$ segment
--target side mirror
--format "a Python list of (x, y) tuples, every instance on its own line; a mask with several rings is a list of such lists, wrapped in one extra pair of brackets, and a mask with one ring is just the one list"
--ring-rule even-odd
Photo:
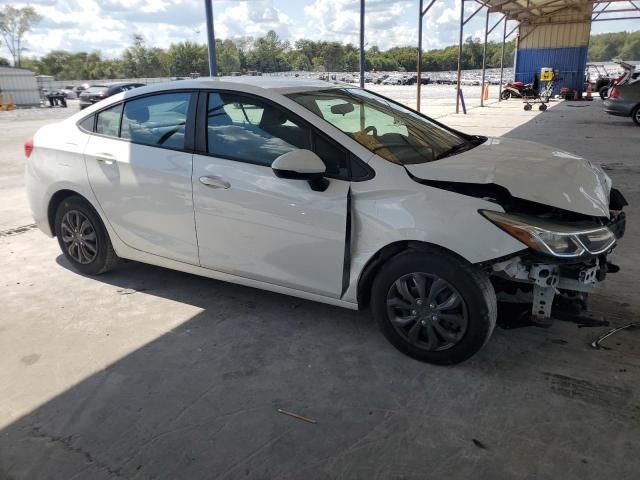
[(276, 158), (271, 165), (272, 169), (277, 177), (289, 179), (307, 180), (314, 191), (325, 191), (329, 184), (329, 181), (323, 177), (326, 167), (324, 163), (314, 152), (304, 149), (298, 149), (286, 153)]

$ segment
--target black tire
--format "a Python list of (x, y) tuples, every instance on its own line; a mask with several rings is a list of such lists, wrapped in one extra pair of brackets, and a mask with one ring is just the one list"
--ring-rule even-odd
[[(91, 275), (99, 275), (115, 267), (119, 260), (113, 248), (106, 230), (99, 216), (92, 206), (82, 197), (75, 195), (66, 198), (61, 202), (56, 211), (54, 229), (60, 247), (65, 257), (74, 268), (84, 274)], [(81, 228), (73, 229), (74, 224)]]
[(524, 110), (527, 111), (531, 111), (532, 109), (532, 105), (530, 104), (525, 104), (524, 106)]
[(507, 90), (503, 90), (501, 93), (501, 98), (504, 100), (509, 100), (511, 97), (511, 91)]
[[(431, 251), (408, 251), (389, 260), (381, 269), (373, 282), (370, 303), (373, 315), (387, 339), (400, 351), (411, 357), (424, 362), (441, 365), (457, 364), (466, 360), (476, 353), (488, 340), (495, 326), (497, 315), (497, 303), (494, 289), (487, 276), (480, 270), (448, 253), (435, 249)], [(410, 308), (422, 309), (417, 315), (415, 310), (408, 311), (405, 318), (396, 315), (405, 308), (397, 306), (393, 292), (397, 291), (398, 282), (416, 273), (431, 278), (432, 282), (428, 285), (423, 284), (423, 291), (428, 290), (429, 299), (437, 281), (443, 281), (447, 286), (439, 293), (445, 297), (444, 302), (438, 305), (442, 298), (435, 297), (430, 306), (416, 301), (420, 306), (413, 303)], [(459, 338), (452, 341), (441, 334), (443, 320), (437, 319), (438, 329), (425, 323), (434, 312), (432, 307), (446, 304), (451, 291), (461, 297), (460, 310), (466, 318), (464, 329), (453, 334)], [(451, 343), (439, 345), (437, 349), (428, 347), (431, 341), (429, 335), (435, 335), (438, 341)], [(418, 331), (414, 336), (414, 343), (408, 339), (414, 329)], [(417, 319), (412, 323), (406, 321), (410, 317)], [(404, 326), (398, 326), (398, 321), (407, 322)], [(451, 333), (447, 327), (447, 334)]]
[(547, 109), (547, 105), (543, 103), (539, 105), (539, 111), (546, 111)]
[(605, 87), (601, 87), (598, 92), (601, 99), (604, 100), (608, 97), (608, 91), (609, 87), (607, 86), (603, 86)]
[(636, 124), (636, 125), (640, 126), (640, 105), (637, 105), (633, 110), (631, 115), (633, 120)]

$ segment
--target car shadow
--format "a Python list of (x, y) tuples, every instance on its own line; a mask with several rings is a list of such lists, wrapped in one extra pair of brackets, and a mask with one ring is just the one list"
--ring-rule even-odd
[[(199, 307), (203, 311), (74, 386), (0, 431), (0, 478), (211, 478), (213, 472), (231, 477), (273, 478), (286, 474), (295, 478), (311, 470), (314, 459), (339, 455), (343, 448), (385, 424), (389, 412), (404, 408), (409, 400), (429, 394), (425, 385), (444, 381), (451, 376), (486, 374), (487, 365), (472, 360), (453, 373), (451, 369), (429, 366), (407, 358), (389, 345), (365, 311), (358, 312), (134, 262), (124, 262), (113, 271), (88, 279), (114, 288), (113, 295), (128, 295), (133, 307), (137, 295), (150, 295)], [(323, 424), (321, 437), (310, 437), (312, 424), (278, 413), (278, 408), (306, 415)], [(310, 441), (310, 449), (300, 457), (290, 455), (293, 448)], [(61, 254), (56, 259), (58, 265), (81, 277)], [(93, 308), (97, 315), (108, 315), (110, 302)], [(132, 308), (132, 314), (139, 318), (152, 315)], [(485, 363), (493, 354), (480, 352)]]

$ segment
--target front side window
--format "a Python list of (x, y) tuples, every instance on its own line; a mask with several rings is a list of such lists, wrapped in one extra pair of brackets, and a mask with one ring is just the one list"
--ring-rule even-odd
[(122, 104), (118, 104), (118, 105), (102, 111), (97, 114), (96, 129), (96, 133), (107, 136), (118, 137), (118, 135), (122, 110)]
[(184, 149), (185, 128), (191, 95), (187, 92), (178, 92), (150, 96), (137, 99), (126, 102), (122, 119), (121, 137), (140, 144), (155, 146), (160, 146), (178, 149)]
[(222, 92), (209, 93), (207, 113), (207, 151), (213, 155), (266, 166), (270, 166), (275, 159), (283, 154), (296, 149), (311, 149), (311, 137), (309, 128), (294, 119), (287, 112), (257, 98)]
[(330, 123), (372, 152), (394, 163), (401, 164), (415, 164), (437, 160), (466, 149), (472, 148), (478, 144), (445, 127), (432, 122), (409, 109), (393, 103), (371, 92), (353, 88), (337, 88), (335, 89), (288, 94), (290, 98)]

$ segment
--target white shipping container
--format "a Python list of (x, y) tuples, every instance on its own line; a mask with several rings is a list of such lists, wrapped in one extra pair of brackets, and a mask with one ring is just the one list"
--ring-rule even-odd
[(13, 101), (19, 106), (36, 106), (40, 105), (40, 94), (34, 73), (30, 70), (26, 69), (2, 66), (0, 69), (0, 89), (3, 96), (3, 100), (5, 103), (8, 99), (7, 95), (9, 94), (13, 97)]

